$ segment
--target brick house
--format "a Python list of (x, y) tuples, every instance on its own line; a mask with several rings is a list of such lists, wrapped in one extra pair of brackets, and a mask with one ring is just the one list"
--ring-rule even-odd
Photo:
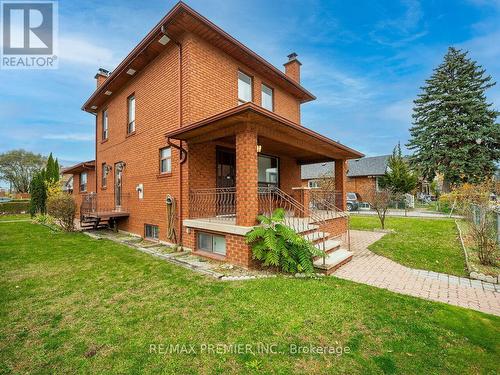
[[(378, 179), (382, 176), (386, 174), (388, 166), (388, 162), (391, 155), (381, 155), (383, 156), (367, 157), (357, 159), (349, 160), (347, 168), (347, 177), (345, 185), (346, 191), (356, 193), (361, 201), (365, 200), (378, 189)], [(302, 186), (306, 186), (312, 188), (316, 188), (320, 186), (320, 179), (334, 176), (334, 162), (327, 162), (323, 163), (318, 163), (302, 166), (301, 172)]]
[[(322, 197), (311, 197), (310, 190), (301, 186), (301, 164), (336, 160), (335, 176), (339, 189), (344, 191), (346, 161), (363, 154), (301, 126), (300, 105), (316, 98), (300, 84), (300, 64), (296, 54), (289, 55), (283, 73), (181, 1), (164, 17), (110, 74), (101, 68), (96, 76), (97, 89), (84, 104), (82, 109), (96, 116), (96, 160), (71, 167), (64, 172), (74, 174), (74, 196), (80, 207), (79, 215), (83, 221), (110, 221), (121, 230), (154, 240), (180, 244), (202, 255), (223, 260), (247, 267), (251, 265), (251, 253), (243, 235), (256, 224), (256, 216), (278, 207), (286, 208), (288, 223), (326, 250), (342, 253), (336, 238), (346, 232), (345, 201), (339, 201), (336, 208), (323, 201), (321, 212), (312, 212), (310, 200)], [(337, 255), (336, 262), (347, 259), (348, 255)]]

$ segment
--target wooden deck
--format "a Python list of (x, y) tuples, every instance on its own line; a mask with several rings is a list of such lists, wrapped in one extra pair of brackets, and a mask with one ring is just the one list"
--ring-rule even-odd
[(129, 217), (130, 213), (126, 211), (96, 211), (98, 212), (85, 213), (84, 216), (91, 218), (107, 219), (125, 217)]

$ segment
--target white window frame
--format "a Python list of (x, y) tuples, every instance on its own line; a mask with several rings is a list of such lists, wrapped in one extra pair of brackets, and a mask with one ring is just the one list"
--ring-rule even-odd
[(315, 189), (320, 188), (320, 184), (319, 180), (309, 180), (308, 183), (308, 187), (312, 189)]
[(109, 127), (108, 110), (106, 109), (102, 111), (102, 140), (107, 140), (109, 135)]
[[(159, 166), (160, 170), (160, 174), (167, 174), (171, 173), (172, 167), (172, 151), (171, 147), (160, 148), (160, 162), (159, 160), (160, 165)], [(167, 170), (163, 170), (163, 161), (165, 161), (166, 169)], [(168, 155), (164, 157), (163, 154), (164, 151), (168, 151)]]
[(135, 133), (136, 106), (136, 101), (135, 94), (131, 94), (127, 99), (127, 134)]
[[(248, 102), (252, 102), (253, 100), (253, 77), (250, 76), (240, 70), (238, 70), (238, 104), (240, 105)], [(244, 80), (246, 78), (250, 81), (249, 83)], [(247, 95), (249, 95), (249, 97), (243, 97)], [(249, 93), (247, 89), (247, 88), (249, 88)]]
[[(149, 224), (145, 224), (144, 229), (144, 238), (150, 240), (159, 240), (159, 226), (157, 225)], [(150, 229), (152, 236), (148, 236), (148, 229)]]
[[(266, 84), (262, 84), (261, 87), (261, 101), (262, 107), (272, 112), (274, 111), (274, 89)], [(264, 97), (270, 97), (270, 104), (265, 105)], [(266, 89), (270, 91), (270, 93), (265, 92), (265, 88)]]
[[(224, 236), (206, 232), (198, 232), (197, 235), (197, 249), (203, 251), (209, 252), (215, 254), (225, 256), (227, 251), (227, 245), (226, 240)], [(211, 241), (211, 245), (210, 248), (204, 248), (200, 246), (201, 240), (200, 241), (200, 236), (205, 236), (210, 237)], [(217, 244), (222, 245), (223, 245), (223, 250), (216, 250)]]

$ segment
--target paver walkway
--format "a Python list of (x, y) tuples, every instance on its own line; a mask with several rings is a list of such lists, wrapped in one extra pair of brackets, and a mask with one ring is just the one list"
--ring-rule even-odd
[(351, 230), (351, 249), (354, 253), (353, 259), (334, 273), (337, 277), (386, 289), (399, 293), (472, 309), (500, 316), (500, 288), (499, 284), (493, 284), (430, 271), (414, 269), (401, 265), (385, 257), (376, 254), (367, 249), (370, 244), (380, 239), (385, 234), (374, 232)]

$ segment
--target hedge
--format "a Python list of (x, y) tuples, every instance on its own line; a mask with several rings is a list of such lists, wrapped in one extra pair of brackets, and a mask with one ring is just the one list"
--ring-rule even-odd
[(0, 214), (19, 214), (24, 212), (28, 212), (29, 206), (29, 202), (27, 199), (26, 201), (18, 202), (10, 202), (0, 203)]

